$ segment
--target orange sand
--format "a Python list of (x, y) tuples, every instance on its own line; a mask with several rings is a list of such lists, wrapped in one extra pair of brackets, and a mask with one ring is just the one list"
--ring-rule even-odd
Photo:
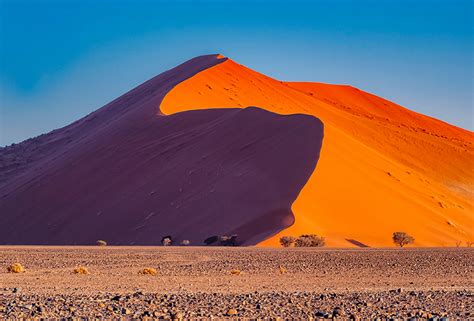
[(473, 146), (474, 134), (468, 131), (411, 111), (381, 98), (349, 86), (308, 83), (280, 82), (229, 60), (201, 72), (178, 85), (167, 94), (160, 107), (163, 113), (170, 114), (186, 110), (197, 109), (256, 106), (281, 114), (302, 113), (316, 116), (324, 123), (325, 131), (321, 156), (316, 169), (292, 207), (295, 217), (294, 225), (260, 244), (264, 246), (276, 246), (281, 235), (299, 235), (305, 233), (314, 233), (326, 236), (327, 246), (354, 246), (349, 240), (355, 240), (370, 246), (392, 246), (391, 235), (394, 231), (404, 230), (415, 237), (415, 246), (454, 246), (457, 241), (474, 240), (473, 191), (474, 179), (473, 160), (474, 150)]

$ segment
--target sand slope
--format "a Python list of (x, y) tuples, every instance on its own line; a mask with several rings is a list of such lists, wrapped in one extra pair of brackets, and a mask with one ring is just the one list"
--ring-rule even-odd
[(361, 243), (371, 246), (390, 246), (392, 232), (402, 230), (415, 236), (417, 246), (453, 246), (456, 241), (473, 240), (473, 185), (474, 181), (473, 160), (473, 133), (411, 111), (381, 98), (349, 86), (330, 85), (317, 83), (287, 83), (275, 80), (229, 60), (203, 71), (181, 83), (166, 95), (160, 108), (163, 113), (170, 114), (185, 110), (230, 107), (258, 106), (280, 114), (302, 113), (318, 117), (324, 124), (324, 140), (320, 159), (316, 169), (293, 205), (293, 211), (296, 217), (294, 225), (262, 243), (260, 245), (276, 245), (280, 235), (297, 235), (310, 232), (325, 235), (330, 246), (354, 246)]
[(163, 97), (173, 86), (204, 69), (222, 62), (219, 57), (213, 55), (196, 58), (154, 78), (86, 117), (66, 127), (0, 151), (0, 244), (94, 244), (97, 239), (105, 239), (111, 244), (158, 244), (163, 236), (171, 234), (177, 243), (186, 238), (197, 246), (210, 236), (236, 233), (240, 244), (252, 246), (294, 223), (291, 205), (314, 170), (319, 156), (323, 134), (323, 124), (313, 116), (303, 115), (283, 116), (256, 108), (191, 111), (165, 116), (160, 113), (159, 106)]

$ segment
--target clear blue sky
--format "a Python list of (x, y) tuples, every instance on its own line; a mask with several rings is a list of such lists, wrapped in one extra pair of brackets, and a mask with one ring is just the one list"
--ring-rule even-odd
[(60, 0), (52, 1), (0, 0), (0, 145), (16, 142), (65, 125), (85, 115), (153, 76), (197, 55), (219, 52), (253, 69), (279, 79), (349, 84), (391, 100), (406, 107), (473, 131), (473, 0), (421, 1), (396, 0), (268, 1), (214, 1)]

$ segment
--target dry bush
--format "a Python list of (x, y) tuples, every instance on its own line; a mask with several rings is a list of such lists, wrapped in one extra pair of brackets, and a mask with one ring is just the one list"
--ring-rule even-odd
[(473, 241), (466, 241), (466, 246), (468, 247), (472, 247), (472, 246), (474, 243)]
[(184, 240), (180, 243), (182, 246), (186, 246), (190, 245), (190, 241), (188, 240)]
[(392, 238), (393, 242), (397, 245), (401, 247), (404, 247), (405, 245), (413, 243), (415, 239), (410, 235), (405, 232), (394, 232)]
[(107, 242), (103, 240), (97, 240), (96, 244), (99, 246), (107, 246)]
[(173, 242), (172, 237), (170, 236), (166, 236), (162, 238), (161, 242), (163, 246), (171, 246)]
[(230, 308), (232, 309), (228, 309), (228, 311), (226, 313), (227, 316), (234, 316), (238, 314), (238, 311), (236, 309)]
[(90, 273), (87, 268), (83, 266), (78, 266), (80, 267), (76, 267), (73, 271), (74, 274), (80, 274), (85, 275)]
[(282, 236), (280, 239), (280, 244), (284, 247), (288, 247), (293, 246), (296, 240), (296, 238), (292, 236)]
[(461, 241), (457, 241), (455, 242), (456, 246), (456, 247), (460, 247), (462, 243)]
[(279, 266), (279, 272), (280, 274), (284, 274), (288, 271), (287, 270), (285, 267), (281, 266)]
[(155, 268), (144, 268), (141, 272), (141, 274), (147, 275), (151, 275), (153, 276), (157, 275), (158, 272), (157, 271)]
[(325, 245), (325, 240), (324, 238), (314, 234), (304, 234), (299, 237), (295, 242), (295, 246), (298, 247), (321, 247)]
[(11, 273), (22, 273), (26, 272), (25, 268), (19, 263), (13, 263), (15, 264), (11, 264), (8, 268), (7, 266), (7, 271)]
[(223, 235), (219, 237), (219, 241), (221, 246), (236, 246), (237, 244), (237, 235), (235, 234), (230, 236), (226, 235)]
[(230, 274), (235, 275), (240, 275), (242, 274), (241, 270), (237, 269), (234, 269), (230, 271)]

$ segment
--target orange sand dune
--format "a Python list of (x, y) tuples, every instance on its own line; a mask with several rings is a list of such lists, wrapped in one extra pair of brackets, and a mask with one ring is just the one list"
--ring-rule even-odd
[(349, 86), (308, 83), (280, 82), (228, 60), (204, 70), (179, 84), (166, 95), (160, 106), (161, 113), (171, 114), (187, 110), (212, 108), (257, 106), (281, 114), (303, 113), (317, 116), (324, 124), (324, 139), (319, 162), (311, 177), (292, 206), (295, 217), (294, 225), (259, 244), (266, 246), (276, 246), (281, 235), (297, 235), (305, 233), (315, 233), (326, 236), (328, 246), (354, 246), (352, 240), (371, 246), (390, 246), (392, 232), (402, 230), (415, 236), (415, 246), (452, 246), (458, 241), (473, 240), (473, 185), (474, 134), (443, 122), (411, 111), (384, 99)]

